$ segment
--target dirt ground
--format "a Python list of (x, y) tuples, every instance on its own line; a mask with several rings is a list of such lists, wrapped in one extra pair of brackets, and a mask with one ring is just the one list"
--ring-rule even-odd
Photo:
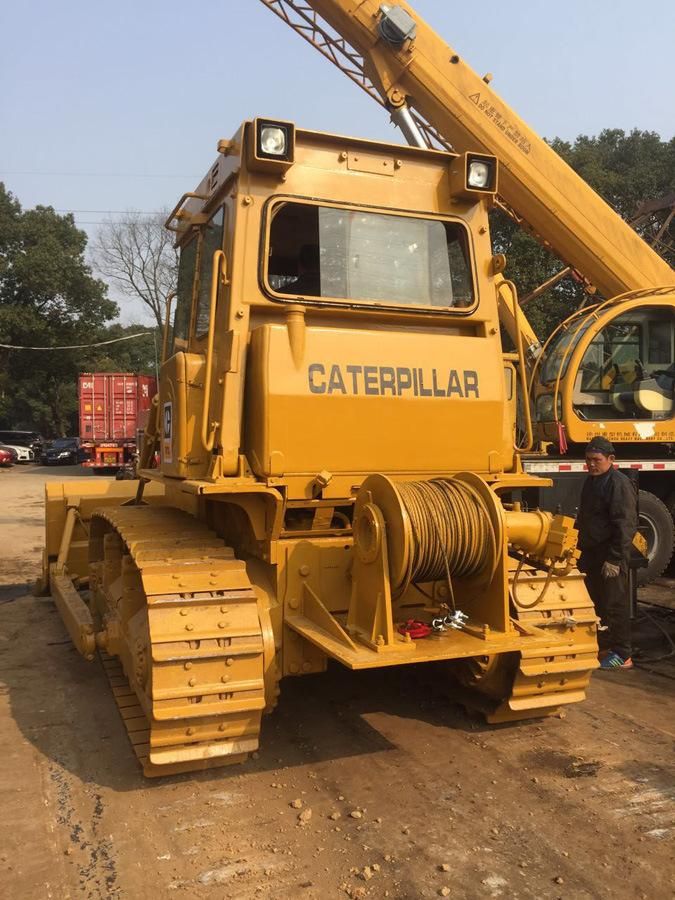
[[(45, 478), (86, 477), (81, 471), (15, 467), (0, 473), (0, 751), (3, 763), (0, 772), (0, 895), (15, 898), (289, 898), (489, 898), (672, 898), (675, 894), (675, 668), (670, 661), (646, 670), (594, 675), (587, 702), (570, 708), (564, 716), (521, 725), (487, 727), (447, 701), (429, 694), (412, 669), (351, 673), (334, 666), (326, 674), (283, 682), (278, 710), (265, 720), (259, 756), (244, 765), (196, 775), (147, 781), (142, 778), (99, 663), (87, 664), (71, 647), (52, 600), (32, 597), (28, 587), (38, 572), (42, 537), (42, 495)], [(643, 645), (652, 656), (665, 651), (665, 640), (648, 622)], [(675, 613), (655, 611), (656, 621), (672, 629)], [(673, 598), (665, 581), (661, 594)]]

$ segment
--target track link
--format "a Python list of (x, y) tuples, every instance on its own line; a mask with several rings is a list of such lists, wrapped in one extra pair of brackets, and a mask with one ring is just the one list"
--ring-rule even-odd
[(513, 591), (513, 572), (511, 579), (511, 594), (515, 611), (514, 623), (526, 633), (536, 630), (551, 635), (549, 646), (525, 649), (519, 653), (519, 659), (509, 696), (485, 717), (490, 724), (557, 714), (561, 706), (582, 701), (592, 673), (599, 666), (596, 630), (597, 619), (593, 605), (585, 588), (582, 575), (577, 572), (551, 581), (541, 601), (536, 602), (545, 580), (541, 573), (525, 566), (518, 577), (517, 590)]
[[(270, 671), (274, 671), (268, 617), (260, 607), (244, 566), (213, 532), (189, 514), (168, 508), (120, 507), (98, 510), (92, 519), (90, 546), (92, 602), (108, 637), (102, 661), (133, 747), (148, 777), (242, 762), (258, 748), (262, 711), (269, 705)], [(269, 693), (266, 704), (266, 671)]]

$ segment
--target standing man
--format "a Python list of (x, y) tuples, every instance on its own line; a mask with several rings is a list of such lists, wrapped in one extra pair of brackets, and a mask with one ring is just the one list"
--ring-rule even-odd
[(600, 633), (601, 653), (601, 668), (607, 670), (632, 668), (630, 604), (628, 586), (628, 565), (633, 538), (637, 529), (637, 496), (631, 481), (614, 466), (615, 452), (613, 445), (604, 438), (595, 436), (586, 447), (585, 458), (589, 475), (583, 486), (576, 525), (579, 531), (579, 546), (581, 553), (579, 568), (585, 575), (585, 583), (605, 631)]

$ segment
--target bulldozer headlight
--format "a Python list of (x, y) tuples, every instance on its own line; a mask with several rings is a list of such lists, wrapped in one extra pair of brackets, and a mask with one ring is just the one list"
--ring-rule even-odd
[(291, 123), (257, 119), (255, 125), (255, 155), (260, 159), (274, 160), (288, 163), (293, 161), (294, 128)]
[(466, 185), (469, 190), (482, 191), (494, 193), (497, 188), (497, 162), (496, 158), (491, 156), (468, 153), (466, 156)]
[(486, 162), (478, 160), (474, 160), (469, 162), (467, 181), (470, 188), (484, 189), (488, 188), (490, 180), (490, 166)]
[(488, 154), (466, 152), (452, 160), (450, 168), (450, 190), (452, 196), (460, 197), (477, 202), (480, 195), (493, 195), (497, 194), (498, 170), (498, 163), (497, 158)]
[(251, 170), (280, 175), (291, 167), (294, 161), (295, 141), (295, 128), (294, 123), (258, 118), (252, 123), (252, 129), (249, 129), (246, 144), (247, 165)]
[(263, 154), (276, 157), (284, 157), (286, 153), (288, 139), (286, 129), (278, 126), (266, 125), (262, 125), (260, 132), (260, 149)]

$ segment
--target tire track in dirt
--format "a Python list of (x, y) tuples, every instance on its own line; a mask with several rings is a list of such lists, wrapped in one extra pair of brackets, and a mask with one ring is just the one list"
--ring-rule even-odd
[(73, 798), (72, 781), (65, 771), (53, 763), (49, 763), (49, 781), (55, 794), (56, 822), (61, 830), (59, 837), (66, 843), (65, 853), (69, 856), (77, 851), (82, 858), (76, 860), (80, 891), (91, 900), (101, 900), (120, 895), (117, 866), (112, 838), (100, 835), (104, 807), (101, 795), (95, 792), (87, 797), (91, 807), (89, 821), (85, 822), (75, 810), (83, 805)]

